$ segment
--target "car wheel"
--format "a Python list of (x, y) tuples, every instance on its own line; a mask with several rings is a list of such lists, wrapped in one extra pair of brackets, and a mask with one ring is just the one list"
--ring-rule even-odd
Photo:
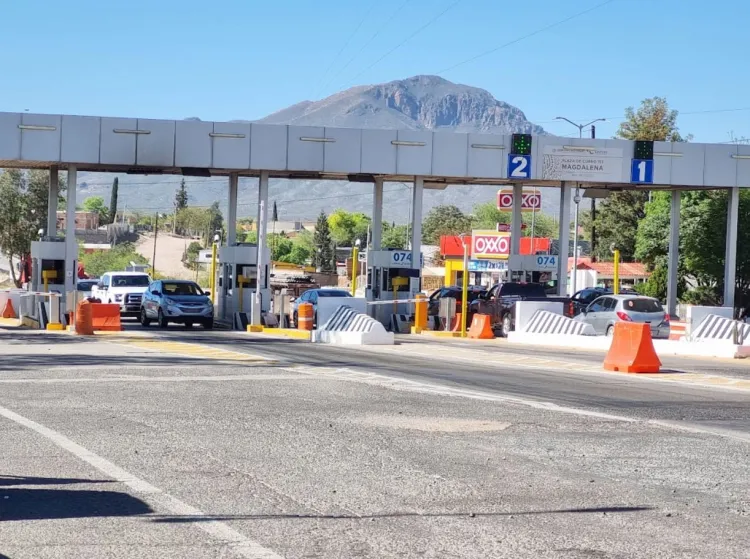
[(140, 318), (140, 323), (143, 327), (147, 327), (150, 326), (151, 320), (147, 317), (145, 309), (141, 309)]
[(213, 329), (214, 322), (213, 319), (210, 319), (203, 322), (202, 325), (204, 329), (209, 330)]
[(606, 336), (608, 337), (612, 337), (614, 333), (614, 327), (613, 325), (609, 325), (606, 331)]
[(509, 332), (511, 331), (512, 325), (512, 318), (510, 313), (506, 313), (502, 319), (502, 324), (501, 333), (502, 337), (508, 337)]
[(159, 308), (158, 315), (158, 323), (160, 328), (167, 328), (168, 326), (168, 321), (166, 317), (164, 316), (163, 311)]

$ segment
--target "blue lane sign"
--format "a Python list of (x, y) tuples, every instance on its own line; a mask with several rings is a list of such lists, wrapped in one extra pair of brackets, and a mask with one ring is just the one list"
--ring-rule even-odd
[(640, 183), (653, 184), (653, 170), (654, 160), (643, 160), (633, 159), (631, 169), (631, 183)]
[(531, 155), (519, 155), (509, 154), (508, 159), (508, 178), (515, 179), (531, 179)]

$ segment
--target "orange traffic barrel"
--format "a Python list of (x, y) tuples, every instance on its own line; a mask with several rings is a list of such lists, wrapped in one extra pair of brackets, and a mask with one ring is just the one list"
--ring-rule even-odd
[(300, 330), (313, 331), (313, 322), (314, 308), (311, 303), (301, 303), (298, 308), (297, 327)]
[(94, 335), (92, 312), (92, 305), (87, 300), (83, 300), (78, 305), (75, 314), (75, 333), (78, 335)]

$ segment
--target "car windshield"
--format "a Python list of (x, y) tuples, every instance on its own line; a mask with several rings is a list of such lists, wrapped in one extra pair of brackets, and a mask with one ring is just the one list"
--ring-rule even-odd
[(341, 290), (322, 290), (318, 292), (318, 297), (351, 297), (351, 294), (349, 292)]
[(148, 276), (144, 275), (135, 275), (131, 276), (113, 276), (111, 284), (114, 287), (148, 287), (150, 280)]
[(198, 285), (194, 283), (182, 282), (163, 282), (163, 292), (165, 295), (182, 296), (201, 296), (205, 294)]
[(663, 307), (657, 300), (645, 298), (635, 298), (631, 299), (628, 299), (623, 302), (623, 308), (627, 311), (649, 313), (663, 312)]

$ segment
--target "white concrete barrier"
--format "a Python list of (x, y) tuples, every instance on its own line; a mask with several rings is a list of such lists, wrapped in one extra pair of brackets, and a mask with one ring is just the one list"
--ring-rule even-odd
[(365, 314), (345, 305), (341, 305), (325, 323), (312, 333), (311, 342), (351, 345), (393, 345), (395, 341), (394, 334), (386, 331), (381, 323)]
[[(669, 340), (653, 340), (654, 347), (659, 357), (668, 356), (705, 357), (720, 358), (741, 358), (750, 357), (750, 345), (736, 345), (726, 340), (708, 340), (701, 342), (692, 342), (684, 340), (677, 341)], [(608, 351), (612, 341), (612, 337), (530, 333), (520, 332), (511, 332), (507, 338), (508, 342), (534, 346), (545, 346), (573, 349)]]
[[(750, 336), (750, 324), (713, 314), (708, 314), (702, 321), (693, 331), (689, 339), (696, 342), (716, 341), (720, 340), (725, 341), (736, 341), (743, 346)], [(737, 338), (734, 338), (736, 332)]]
[(355, 297), (334, 297), (318, 296), (317, 309), (317, 326), (325, 324), (340, 306), (347, 306), (363, 314), (367, 314), (367, 302), (365, 298)]
[(564, 307), (562, 302), (528, 301), (518, 301), (515, 305), (515, 330), (520, 331), (524, 331), (527, 323), (530, 321), (536, 311), (542, 310), (559, 315), (564, 315)]
[(689, 338), (692, 334), (704, 320), (708, 315), (714, 315), (726, 318), (730, 320), (734, 318), (733, 312), (733, 308), (729, 307), (697, 306), (692, 305), (686, 306), (686, 317), (685, 321), (687, 324), (685, 332), (685, 335)]
[(595, 336), (595, 332), (592, 325), (566, 317), (561, 314), (557, 314), (544, 310), (537, 310), (527, 323), (523, 329), (523, 333), (534, 333), (541, 334), (562, 335)]

